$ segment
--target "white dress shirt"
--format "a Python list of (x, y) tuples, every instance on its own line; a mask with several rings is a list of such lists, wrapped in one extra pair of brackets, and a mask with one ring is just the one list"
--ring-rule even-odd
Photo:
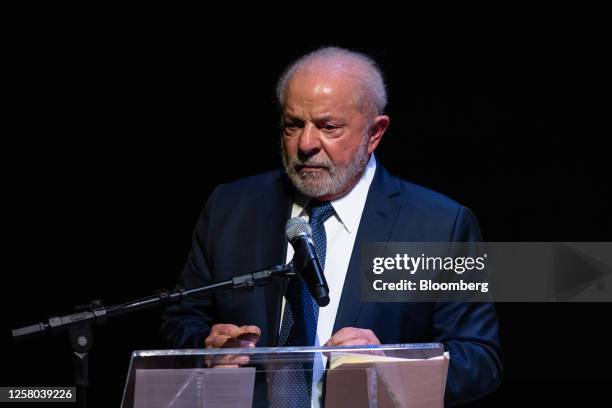
[[(319, 309), (315, 346), (323, 345), (331, 338), (341, 296), (359, 225), (369, 189), (375, 173), (376, 165), (374, 154), (372, 154), (363, 174), (353, 189), (344, 196), (331, 202), (335, 214), (324, 222), (327, 241), (324, 274), (329, 287), (330, 304)], [(326, 361), (315, 362), (313, 381), (313, 406), (318, 407), (321, 391), (317, 384), (323, 374)], [(309, 199), (298, 194), (294, 201), (291, 213), (291, 218), (299, 216), (308, 220), (306, 209)], [(292, 260), (294, 253), (293, 247), (289, 244), (287, 250), (287, 263)], [(285, 299), (283, 299), (282, 311), (284, 314)]]

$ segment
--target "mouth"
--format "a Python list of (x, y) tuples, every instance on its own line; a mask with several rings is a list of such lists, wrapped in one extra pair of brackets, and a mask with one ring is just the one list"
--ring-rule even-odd
[(317, 172), (327, 170), (327, 168), (323, 166), (309, 165), (297, 165), (296, 168), (298, 172)]

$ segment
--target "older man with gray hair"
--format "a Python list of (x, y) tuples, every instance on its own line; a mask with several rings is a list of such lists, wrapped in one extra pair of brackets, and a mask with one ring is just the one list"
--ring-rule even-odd
[[(284, 224), (291, 217), (303, 216), (312, 227), (315, 247), (329, 287), (329, 306), (317, 308), (302, 280), (293, 278), (283, 294), (280, 285), (271, 285), (256, 291), (200, 296), (169, 307), (164, 316), (162, 332), (172, 347), (189, 347), (347, 345), (365, 345), (437, 341), (443, 343), (451, 357), (445, 398), (449, 405), (465, 402), (493, 391), (500, 384), (502, 364), (494, 305), (483, 303), (363, 303), (360, 292), (359, 246), (366, 242), (463, 242), (481, 240), (478, 224), (470, 210), (442, 195), (392, 176), (377, 161), (374, 154), (391, 121), (384, 113), (387, 99), (383, 77), (376, 63), (367, 55), (335, 47), (326, 47), (303, 56), (288, 67), (279, 80), (277, 90), (282, 125), (281, 146), (283, 169), (248, 178), (217, 187), (209, 199), (195, 229), (192, 251), (179, 280), (179, 286), (188, 288), (229, 279), (239, 273), (291, 261), (294, 249), (284, 241)], [(297, 402), (293, 405), (311, 405)]]

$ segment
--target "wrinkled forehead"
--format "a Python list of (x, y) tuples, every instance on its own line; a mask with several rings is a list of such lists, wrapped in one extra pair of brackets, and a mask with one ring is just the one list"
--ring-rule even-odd
[(357, 109), (359, 97), (358, 92), (358, 86), (355, 79), (348, 75), (336, 72), (314, 71), (308, 71), (304, 70), (299, 72), (292, 76), (287, 85), (284, 110), (286, 112), (290, 112), (303, 109), (311, 111), (339, 110), (344, 111)]

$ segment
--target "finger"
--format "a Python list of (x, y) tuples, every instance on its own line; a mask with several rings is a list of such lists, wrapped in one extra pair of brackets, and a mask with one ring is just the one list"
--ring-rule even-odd
[(224, 335), (220, 335), (210, 334), (205, 340), (205, 344), (206, 348), (221, 348), (227, 341), (231, 339), (231, 337)]
[(214, 361), (214, 366), (221, 365), (244, 365), (250, 363), (250, 359), (248, 355), (243, 355), (227, 354), (229, 355), (218, 356)]
[(241, 338), (232, 338), (227, 340), (222, 346), (224, 348), (254, 348), (256, 343), (256, 342), (249, 339), (244, 339), (240, 337)]
[(363, 346), (372, 344), (368, 339), (362, 338), (357, 338), (359, 339), (354, 339), (345, 341), (339, 344), (336, 345), (340, 346)]
[(371, 344), (376, 345), (381, 343), (376, 336), (371, 330), (367, 329), (355, 328), (351, 327), (347, 327), (342, 329), (332, 336), (326, 345), (336, 346), (341, 345), (346, 345), (346, 343), (352, 340), (363, 339), (367, 339), (367, 344)]
[(217, 324), (213, 325), (211, 333), (213, 334), (224, 335), (231, 337), (236, 337), (243, 333), (243, 330), (239, 327), (235, 325), (231, 324)]
[[(238, 327), (238, 326), (231, 324), (215, 324), (212, 328), (210, 335), (206, 338), (205, 343), (206, 348), (237, 347), (254, 347), (259, 340), (261, 331), (257, 326), (251, 325)], [(230, 342), (230, 340), (240, 337), (244, 342)]]
[(246, 333), (239, 336), (238, 337), (239, 340), (249, 343), (251, 343), (254, 345), (253, 346), (259, 341), (260, 337), (260, 336), (256, 334)]
[(257, 336), (261, 336), (261, 330), (258, 326), (252, 325), (244, 325), (239, 328), (245, 333), (252, 334)]
[(336, 341), (338, 337), (343, 330), (345, 330), (345, 328), (344, 328), (332, 335), (332, 337), (326, 342), (324, 346), (334, 346), (336, 345)]
[(211, 334), (218, 335), (226, 335), (230, 337), (235, 338), (241, 336), (246, 336), (248, 335), (258, 339), (261, 335), (261, 330), (257, 326), (251, 325), (238, 326), (231, 324), (218, 324), (213, 326)]
[(360, 333), (359, 329), (354, 328), (350, 327), (345, 327), (340, 330), (331, 337), (329, 341), (330, 345), (335, 346), (340, 345), (345, 342), (354, 339), (362, 337), (361, 333)]

